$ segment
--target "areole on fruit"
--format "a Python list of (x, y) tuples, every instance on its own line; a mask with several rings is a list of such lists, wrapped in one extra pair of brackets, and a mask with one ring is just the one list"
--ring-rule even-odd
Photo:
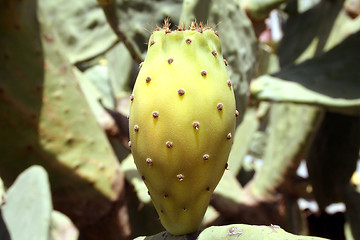
[(181, 235), (196, 232), (199, 228), (213, 191), (223, 175), (232, 143), (231, 139), (235, 129), (236, 108), (234, 95), (226, 68), (227, 63), (223, 58), (218, 34), (209, 27), (202, 24), (192, 23), (188, 31), (183, 24), (179, 26), (177, 30), (170, 31), (170, 21), (166, 20), (162, 29), (157, 27), (150, 37), (146, 59), (142, 65), (130, 98), (131, 104), (129, 121), (131, 149), (137, 168), (147, 187), (154, 205), (166, 230), (173, 235)]

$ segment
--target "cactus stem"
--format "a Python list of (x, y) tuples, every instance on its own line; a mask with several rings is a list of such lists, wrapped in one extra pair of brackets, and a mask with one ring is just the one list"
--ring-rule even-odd
[(210, 156), (208, 154), (204, 154), (203, 157), (204, 160), (208, 160)]
[(186, 43), (189, 44), (193, 41), (192, 40), (188, 38), (187, 40), (186, 38)]
[(199, 130), (199, 126), (200, 126), (199, 122), (195, 122), (194, 121), (193, 126), (196, 130)]
[(134, 131), (137, 132), (139, 131), (139, 126), (138, 125), (134, 125)]
[(216, 50), (213, 50), (212, 52), (213, 56), (215, 56), (216, 58), (217, 54)]
[(237, 109), (235, 112), (235, 116), (238, 117), (239, 115), (239, 111)]
[(159, 117), (159, 113), (156, 111), (155, 110), (152, 114), (153, 118), (158, 118)]
[(168, 141), (166, 143), (167, 148), (172, 148), (173, 144), (172, 142)]
[(228, 66), (228, 62), (225, 58), (224, 60), (225, 66)]
[(230, 140), (232, 138), (232, 134), (230, 133), (227, 134), (227, 139)]
[(146, 162), (150, 168), (153, 164), (152, 159), (148, 158), (147, 157)]
[(208, 73), (204, 70), (203, 71), (202, 69), (201, 74), (204, 78), (207, 74)]
[(185, 94), (185, 90), (183, 89), (179, 89), (178, 92), (179, 96), (183, 96)]
[(133, 101), (134, 99), (134, 94), (131, 94), (130, 96), (130, 100)]
[(180, 182), (184, 180), (184, 176), (181, 174), (179, 174), (178, 173), (177, 178)]
[(151, 81), (151, 77), (149, 76), (147, 77), (146, 78), (146, 83), (149, 83)]
[(170, 57), (171, 58), (167, 58), (169, 59), (167, 60), (170, 65), (174, 60), (174, 59)]
[(150, 43), (150, 47), (151, 46), (155, 44), (155, 41), (153, 39)]
[(232, 80), (227, 80), (227, 83), (230, 88), (232, 86), (231, 81)]
[(218, 103), (217, 106), (217, 108), (220, 112), (223, 108), (223, 104), (222, 103)]

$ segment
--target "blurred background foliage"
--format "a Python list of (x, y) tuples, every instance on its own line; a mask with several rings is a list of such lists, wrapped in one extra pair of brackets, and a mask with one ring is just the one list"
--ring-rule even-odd
[(133, 0), (91, 0), (77, 1), (55, 0), (0, 0), (0, 211), (0, 239), (110, 239), (130, 239), (143, 235), (152, 235), (163, 231), (146, 189), (136, 169), (128, 147), (128, 120), (129, 98), (141, 61), (145, 58), (148, 38), (156, 25), (161, 25), (164, 18), (170, 16), (173, 28), (183, 22), (188, 26), (193, 19), (213, 25), (220, 35), (223, 53), (229, 64), (229, 72), (235, 91), (237, 107), (240, 112), (234, 143), (229, 159), (229, 167), (215, 191), (203, 222), (203, 227), (236, 223), (277, 225), (294, 234), (313, 235), (335, 239), (360, 240), (360, 174), (359, 157), (360, 135), (360, 0), (354, 0), (183, 0)]

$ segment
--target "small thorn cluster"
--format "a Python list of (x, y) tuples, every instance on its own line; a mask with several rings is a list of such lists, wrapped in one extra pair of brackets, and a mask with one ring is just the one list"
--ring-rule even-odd
[[(213, 26), (212, 28), (208, 23), (204, 24), (203, 22), (192, 21), (192, 22), (189, 27), (189, 30), (194, 31), (198, 31), (196, 32), (202, 33), (207, 30), (213, 30)], [(165, 30), (165, 33), (170, 33), (172, 32), (170, 28), (171, 25), (170, 18), (168, 17), (164, 19), (164, 21), (162, 27), (156, 26), (154, 29), (154, 31), (158, 31)], [(176, 30), (174, 31), (186, 31), (187, 29), (185, 23), (180, 23), (182, 24), (178, 25)], [(219, 37), (219, 33), (216, 31), (215, 30), (214, 34)]]

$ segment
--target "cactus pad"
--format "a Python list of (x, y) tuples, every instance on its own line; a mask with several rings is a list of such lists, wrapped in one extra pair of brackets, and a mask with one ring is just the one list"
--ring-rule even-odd
[(184, 25), (173, 31), (169, 30), (169, 21), (165, 21), (163, 28), (156, 28), (149, 40), (147, 57), (142, 65), (131, 96), (130, 123), (130, 144), (136, 165), (147, 187), (162, 224), (172, 235), (179, 235), (196, 232), (200, 225), (210, 199), (211, 195), (227, 167), (227, 161), (232, 143), (232, 135), (234, 134), (236, 113), (234, 93), (228, 75), (225, 62), (222, 56), (219, 35), (209, 27), (194, 23), (190, 26), (190, 30), (186, 30)]

